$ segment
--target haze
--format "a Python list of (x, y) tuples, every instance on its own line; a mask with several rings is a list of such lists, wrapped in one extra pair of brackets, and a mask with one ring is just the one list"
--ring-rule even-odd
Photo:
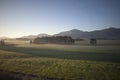
[(1, 36), (14, 37), (18, 37), (33, 34), (45, 33), (50, 34), (54, 34), (59, 32), (68, 30), (73, 29), (77, 29), (85, 31), (89, 31), (101, 29), (111, 27), (115, 27), (119, 28), (120, 26), (120, 0), (0, 0), (0, 38)]

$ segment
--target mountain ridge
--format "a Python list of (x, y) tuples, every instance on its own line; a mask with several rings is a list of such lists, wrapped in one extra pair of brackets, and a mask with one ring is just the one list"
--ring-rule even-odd
[(120, 28), (117, 28), (112, 27), (108, 28), (102, 29), (101, 30), (87, 31), (82, 31), (78, 29), (74, 29), (66, 31), (61, 32), (53, 35), (46, 34), (44, 33), (36, 35), (30, 35), (21, 37), (24, 38), (33, 39), (39, 37), (43, 37), (58, 36), (69, 36), (73, 38), (74, 39), (78, 39), (76, 38), (83, 39), (88, 39), (92, 38), (101, 39), (120, 39), (120, 34), (119, 36), (120, 32)]
[(30, 35), (21, 37), (21, 38), (34, 39), (38, 37), (45, 37), (52, 36), (45, 33), (40, 33), (42, 34), (34, 35)]
[[(70, 36), (75, 39), (78, 38), (88, 39), (92, 38), (101, 39), (120, 39), (120, 35), (117, 34), (120, 34), (120, 28), (115, 28), (111, 27), (109, 28), (108, 28), (100, 30), (96, 30), (87, 32), (88, 31), (80, 31), (80, 29), (78, 33), (78, 30), (74, 29), (74, 30), (67, 31), (58, 33), (59, 34), (55, 34), (55, 36)], [(71, 33), (72, 33), (72, 34), (71, 35)]]

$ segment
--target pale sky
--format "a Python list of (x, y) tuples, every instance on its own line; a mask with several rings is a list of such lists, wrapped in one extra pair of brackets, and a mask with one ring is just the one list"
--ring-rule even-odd
[(65, 31), (73, 29), (77, 29), (85, 31), (90, 31), (107, 28), (112, 27), (120, 28), (120, 0), (0, 0), (0, 37), (4, 36), (11, 37), (17, 37), (29, 35), (36, 35), (41, 33), (54, 34), (58, 33), (62, 31)]

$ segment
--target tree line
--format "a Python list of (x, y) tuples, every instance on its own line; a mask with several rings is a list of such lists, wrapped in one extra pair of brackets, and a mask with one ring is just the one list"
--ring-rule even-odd
[(70, 38), (72, 37), (66, 36), (53, 36), (51, 37), (41, 37), (43, 38), (37, 37), (39, 38), (34, 39), (33, 43), (38, 44), (44, 44), (49, 43), (62, 44), (73, 44), (74, 43), (74, 39)]

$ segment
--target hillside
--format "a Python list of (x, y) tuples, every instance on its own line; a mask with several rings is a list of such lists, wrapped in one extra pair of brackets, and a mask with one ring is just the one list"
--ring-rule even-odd
[(84, 39), (96, 38), (97, 39), (110, 39), (110, 40), (114, 39), (118, 40), (116, 39), (120, 39), (120, 34), (119, 36), (120, 32), (120, 28), (114, 28), (110, 27), (112, 28), (108, 28), (100, 30), (90, 31), (91, 32), (86, 31), (82, 31), (77, 29), (73, 29), (68, 31), (61, 32), (53, 35), (49, 35), (44, 33), (45, 34), (41, 33), (43, 34), (34, 35), (24, 36), (20, 38), (34, 39), (38, 37), (42, 37), (57, 36), (69, 36), (75, 39), (77, 38)]
[(38, 37), (45, 37), (52, 36), (47, 34), (41, 33), (43, 34), (34, 35), (30, 35), (21, 37), (21, 38), (34, 39)]
[(89, 31), (91, 32), (82, 31), (75, 29), (68, 31), (61, 32), (57, 34), (53, 35), (56, 36), (70, 36), (75, 39), (76, 38), (82, 38), (87, 39), (91, 38), (102, 39), (120, 39), (120, 35), (117, 34), (120, 34), (120, 29), (118, 28), (108, 28), (106, 29), (101, 30)]

